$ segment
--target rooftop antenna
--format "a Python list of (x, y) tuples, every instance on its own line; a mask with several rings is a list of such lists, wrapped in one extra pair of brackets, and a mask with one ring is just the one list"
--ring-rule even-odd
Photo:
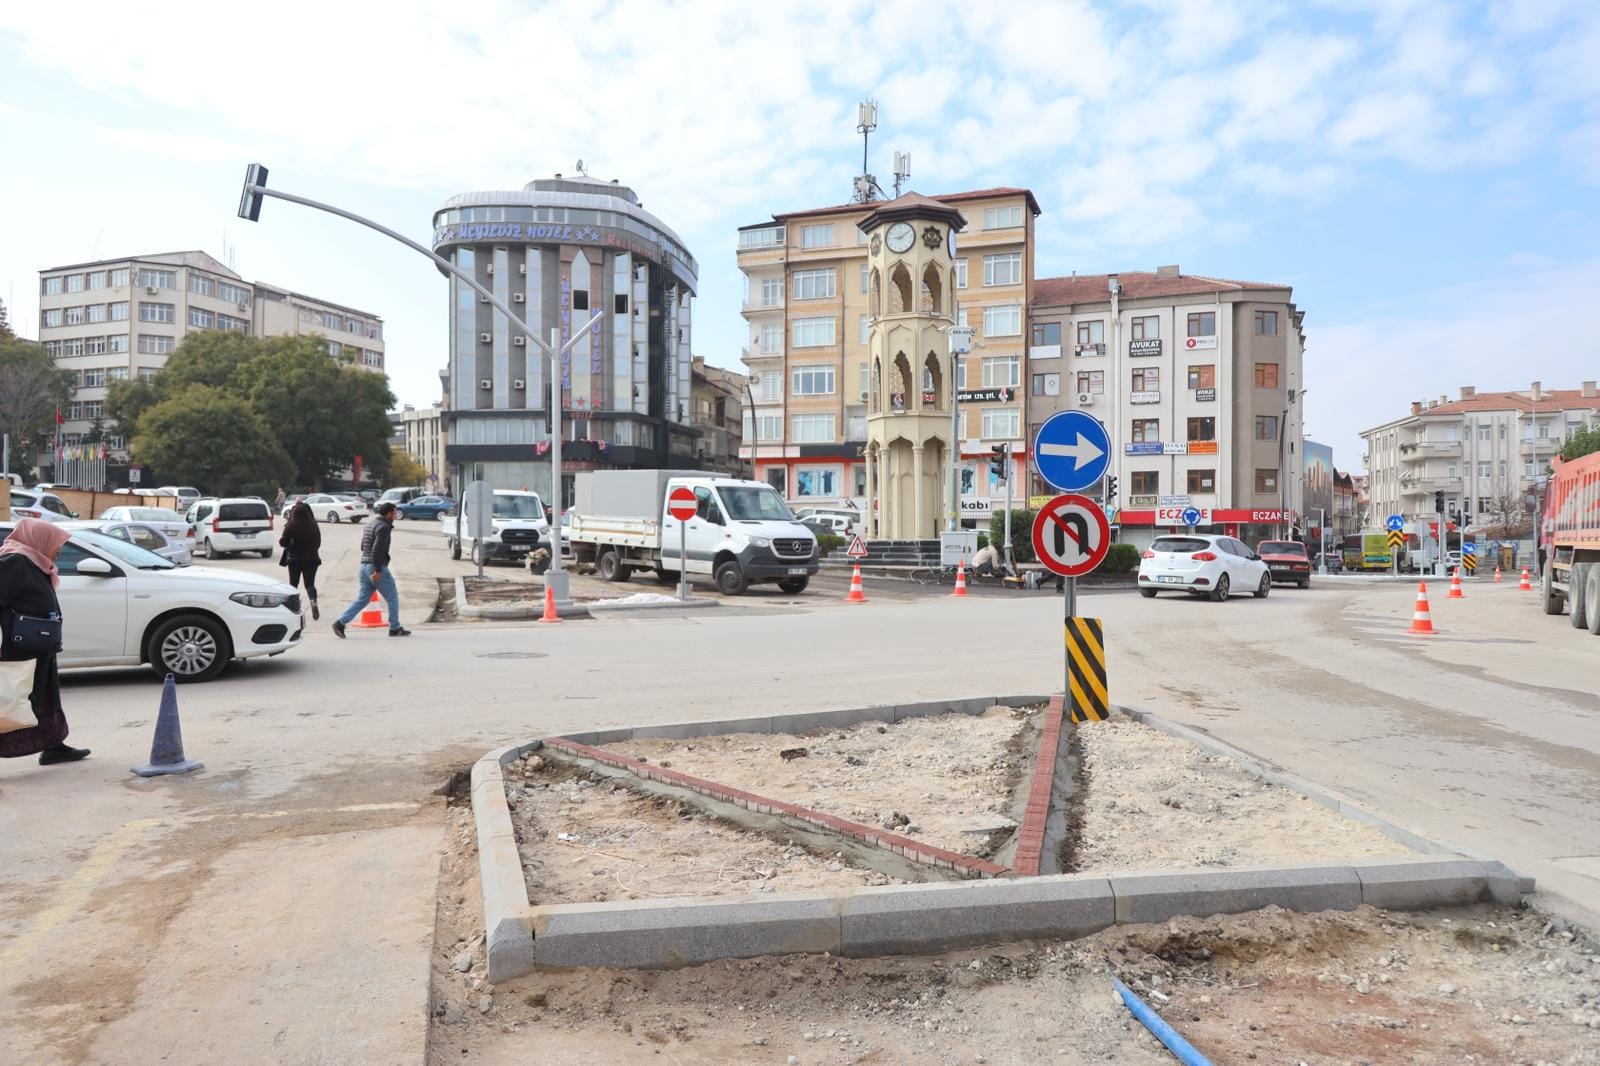
[(910, 165), (910, 153), (895, 151), (894, 156), (894, 194), (896, 199), (900, 196), (902, 184), (911, 176)]
[(874, 176), (868, 172), (868, 153), (870, 134), (877, 126), (877, 106), (875, 101), (868, 99), (858, 104), (858, 120), (857, 131), (863, 135), (863, 161), (862, 172), (854, 181), (854, 202), (870, 203), (882, 194)]

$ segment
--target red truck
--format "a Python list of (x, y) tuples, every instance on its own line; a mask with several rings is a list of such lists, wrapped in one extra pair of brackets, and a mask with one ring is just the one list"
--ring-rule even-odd
[(1545, 486), (1539, 533), (1539, 550), (1543, 564), (1542, 603), (1545, 614), (1559, 614), (1567, 606), (1572, 626), (1600, 636), (1600, 452), (1573, 460), (1555, 459), (1552, 474)]

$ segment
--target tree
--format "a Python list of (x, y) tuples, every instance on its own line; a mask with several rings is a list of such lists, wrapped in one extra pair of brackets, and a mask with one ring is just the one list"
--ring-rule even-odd
[(291, 477), (295, 468), (277, 439), (244, 399), (208, 385), (194, 384), (147, 409), (140, 417), (132, 449), (139, 459), (177, 482), (195, 484), (204, 491), (225, 495), (257, 494), (268, 497)]
[(14, 455), (27, 448), (44, 443), (54, 431), (55, 412), (66, 404), (72, 386), (72, 374), (58, 369), (43, 347), (18, 339), (0, 339), (0, 431), (10, 436)]
[(399, 446), (392, 446), (390, 457), (387, 482), (392, 485), (405, 486), (422, 486), (427, 480), (428, 472), (421, 464), (415, 461), (405, 449)]
[(1571, 460), (1600, 451), (1600, 424), (1577, 429), (1564, 442), (1560, 456), (1565, 460)]
[(3, 301), (0, 301), (0, 342), (15, 340), (16, 336), (13, 329), (9, 323), (8, 311)]
[(1525, 494), (1521, 489), (1508, 489), (1491, 498), (1491, 508), (1484, 517), (1487, 525), (1482, 532), (1494, 539), (1513, 540), (1528, 536), (1532, 530), (1532, 517)]

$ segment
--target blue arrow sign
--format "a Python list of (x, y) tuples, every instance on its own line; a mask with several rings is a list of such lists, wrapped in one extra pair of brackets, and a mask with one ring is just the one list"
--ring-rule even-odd
[(1192, 527), (1198, 525), (1202, 517), (1201, 512), (1196, 508), (1191, 507), (1184, 509), (1181, 516), (1185, 525)]
[(1475, 542), (1466, 541), (1462, 543), (1461, 550), (1463, 555), (1476, 555), (1476, 547)]
[(1090, 487), (1099, 482), (1106, 472), (1111, 451), (1107, 430), (1099, 420), (1090, 415), (1076, 411), (1063, 411), (1051, 416), (1041, 427), (1034, 442), (1033, 459), (1036, 470), (1045, 481), (1062, 492), (1076, 492)]
[(1386, 528), (1390, 531), (1395, 532), (1399, 532), (1403, 530), (1404, 524), (1403, 516), (1396, 514), (1388, 517), (1386, 524)]

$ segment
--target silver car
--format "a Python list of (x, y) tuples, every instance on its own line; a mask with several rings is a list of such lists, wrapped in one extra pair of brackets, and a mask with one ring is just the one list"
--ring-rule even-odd
[(194, 531), (182, 513), (170, 508), (132, 505), (112, 507), (100, 515), (101, 522), (136, 522), (154, 526), (170, 541), (183, 541), (192, 540)]
[(192, 553), (187, 539), (183, 537), (169, 538), (155, 523), (109, 520), (103, 518), (99, 520), (67, 523), (68, 528), (93, 530), (121, 541), (135, 545), (159, 556), (180, 567), (191, 565)]

